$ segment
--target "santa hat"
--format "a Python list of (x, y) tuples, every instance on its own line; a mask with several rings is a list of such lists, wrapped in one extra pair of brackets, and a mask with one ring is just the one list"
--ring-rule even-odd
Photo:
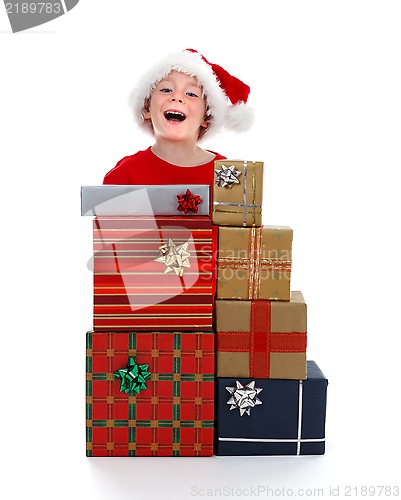
[(149, 120), (144, 121), (144, 114), (146, 110), (145, 104), (160, 81), (173, 70), (187, 74), (195, 77), (202, 88), (206, 101), (208, 120), (208, 126), (204, 134), (209, 136), (223, 127), (236, 131), (247, 131), (253, 123), (253, 111), (246, 105), (250, 89), (250, 87), (230, 74), (219, 65), (209, 63), (203, 56), (193, 49), (187, 49), (181, 52), (172, 53), (157, 63), (144, 74), (130, 94), (129, 103), (133, 111), (135, 121), (142, 129), (152, 132), (152, 127)]

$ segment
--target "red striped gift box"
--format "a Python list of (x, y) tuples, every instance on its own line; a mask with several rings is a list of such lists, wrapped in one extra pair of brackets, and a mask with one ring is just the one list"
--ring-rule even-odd
[(209, 217), (192, 216), (180, 217), (99, 217), (94, 219), (93, 227), (94, 251), (94, 331), (167, 330), (194, 331), (211, 329), (213, 320), (213, 302), (216, 288), (215, 261), (217, 241), (217, 227), (213, 227)]

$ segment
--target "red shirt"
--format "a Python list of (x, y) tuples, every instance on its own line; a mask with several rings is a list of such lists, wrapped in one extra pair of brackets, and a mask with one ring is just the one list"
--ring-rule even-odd
[(133, 155), (125, 157), (118, 162), (116, 166), (105, 175), (103, 184), (149, 185), (162, 184), (208, 184), (212, 190), (214, 179), (214, 160), (226, 159), (225, 157), (215, 153), (215, 158), (209, 162), (201, 165), (188, 167), (177, 166), (159, 158), (153, 153), (150, 148), (140, 151)]

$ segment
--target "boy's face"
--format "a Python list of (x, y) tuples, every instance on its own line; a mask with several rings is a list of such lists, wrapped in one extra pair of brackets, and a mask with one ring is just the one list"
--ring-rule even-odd
[(173, 71), (157, 85), (151, 96), (149, 110), (143, 118), (152, 120), (153, 129), (156, 139), (162, 137), (165, 139), (173, 141), (188, 140), (188, 139), (197, 141), (199, 134), (200, 127), (208, 127), (205, 121), (206, 107), (205, 100), (202, 94), (202, 90), (198, 84), (196, 78), (180, 72)]

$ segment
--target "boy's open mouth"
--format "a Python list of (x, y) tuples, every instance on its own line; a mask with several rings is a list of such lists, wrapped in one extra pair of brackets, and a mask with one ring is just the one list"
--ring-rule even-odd
[(166, 111), (164, 114), (165, 118), (169, 121), (177, 122), (181, 122), (185, 120), (186, 119), (186, 115), (180, 112), (176, 111)]

